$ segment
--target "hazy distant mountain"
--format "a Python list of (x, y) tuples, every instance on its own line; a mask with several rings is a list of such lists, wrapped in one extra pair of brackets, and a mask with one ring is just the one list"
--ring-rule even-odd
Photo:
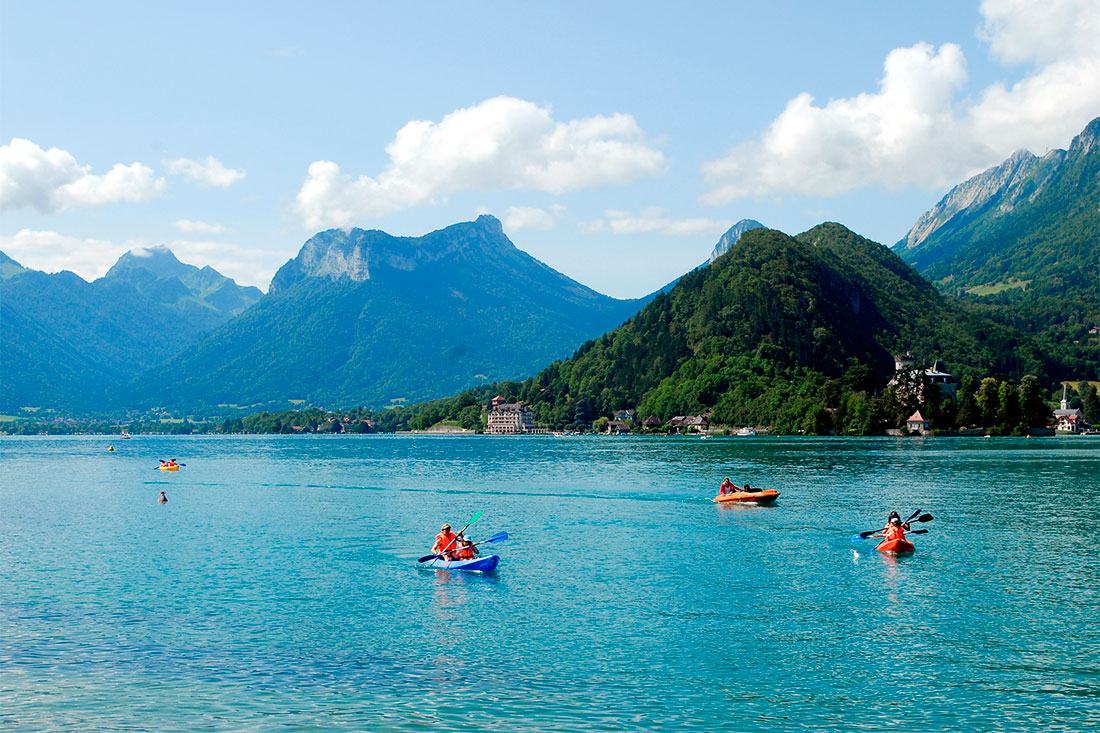
[(1100, 238), (1100, 117), (1092, 121), (1073, 141), (1068, 151), (1054, 150), (1039, 158), (1025, 151), (953, 188), (934, 208), (921, 217), (894, 249), (898, 254), (947, 292), (983, 295), (1012, 290), (1064, 296), (1067, 290), (1095, 292)]
[(244, 311), (262, 297), (263, 293), (256, 287), (242, 286), (208, 266), (200, 268), (180, 262), (166, 246), (159, 246), (148, 249), (132, 250), (123, 254), (103, 279), (125, 281), (151, 299), (175, 309), (190, 321), (192, 326), (204, 331), (219, 325)]
[[(125, 400), (124, 385), (137, 374), (161, 362), (198, 337), (204, 331), (231, 318), (236, 309), (260, 292), (254, 288), (241, 288), (209, 268), (200, 269), (180, 263), (169, 251), (159, 248), (149, 260), (176, 268), (178, 275), (133, 265), (134, 253), (125, 254), (106, 276), (89, 283), (70, 271), (51, 274), (26, 268), (0, 252), (0, 381), (0, 411), (10, 412), (23, 407), (44, 407), (75, 411), (99, 411), (112, 401)], [(189, 281), (208, 283), (208, 287), (191, 289), (180, 280), (181, 275)]]
[(419, 400), (450, 394), (466, 387), (495, 380), (524, 377), (625, 321), (648, 300), (618, 300), (598, 293), (565, 276), (514, 247), (495, 217), (484, 216), (419, 237), (395, 237), (378, 230), (330, 230), (314, 235), (274, 277), (269, 294), (249, 310), (134, 384), (137, 391), (164, 406), (279, 405), (298, 399), (326, 405), (384, 405), (396, 400)]

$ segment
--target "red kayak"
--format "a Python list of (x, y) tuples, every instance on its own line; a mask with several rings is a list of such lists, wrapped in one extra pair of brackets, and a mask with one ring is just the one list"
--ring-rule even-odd
[(896, 540), (884, 541), (879, 544), (876, 549), (881, 552), (894, 555), (911, 554), (915, 551), (915, 545), (907, 540), (903, 539), (894, 539)]

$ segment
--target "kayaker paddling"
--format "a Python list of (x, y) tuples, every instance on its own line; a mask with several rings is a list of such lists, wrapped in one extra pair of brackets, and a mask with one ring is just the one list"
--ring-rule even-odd
[(876, 537), (882, 537), (886, 541), (904, 540), (906, 532), (910, 531), (910, 524), (901, 520), (899, 515), (896, 511), (892, 511), (888, 517), (887, 525), (877, 534), (871, 536)]
[(453, 532), (449, 523), (443, 523), (440, 533), (435, 536), (435, 541), (431, 549), (431, 553), (443, 555), (448, 561), (454, 558), (454, 546), (458, 537)]
[(911, 528), (908, 521), (903, 522), (896, 511), (891, 511), (886, 526), (876, 534), (870, 536), (874, 538), (883, 538), (876, 549), (882, 552), (893, 555), (910, 554), (915, 550), (915, 546), (905, 537), (906, 533)]
[(455, 553), (455, 558), (459, 560), (464, 560), (473, 559), (479, 556), (479, 552), (471, 539), (463, 536), (460, 533), (458, 537), (458, 548)]

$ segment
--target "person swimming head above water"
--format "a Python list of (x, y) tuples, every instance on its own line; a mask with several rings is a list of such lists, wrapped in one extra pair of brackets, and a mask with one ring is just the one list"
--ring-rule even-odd
[(165, 491), (160, 491), (158, 498), (158, 502), (161, 503), (167, 503), (168, 501)]

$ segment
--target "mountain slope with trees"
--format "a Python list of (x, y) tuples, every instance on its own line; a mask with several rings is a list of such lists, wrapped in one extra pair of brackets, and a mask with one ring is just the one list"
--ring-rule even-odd
[[(241, 288), (211, 269), (203, 276), (216, 286), (206, 291), (188, 289), (176, 276), (163, 277), (137, 266), (124, 275), (113, 267), (111, 273), (90, 283), (69, 271), (51, 274), (24, 267), (5, 255), (0, 260), (0, 287), (4, 288), (0, 302), (0, 412), (15, 412), (24, 407), (45, 408), (75, 413), (104, 410), (125, 393), (125, 385), (138, 374), (169, 358), (206, 330), (231, 318), (235, 309), (246, 308), (255, 289)], [(161, 254), (182, 268), (199, 269), (180, 263), (165, 249)], [(115, 268), (125, 267), (131, 253), (125, 254)], [(221, 294), (216, 306), (203, 296)]]
[[(686, 275), (672, 291), (657, 298), (623, 326), (584, 345), (572, 359), (556, 362), (528, 381), (495, 385), (506, 397), (531, 403), (539, 421), (554, 428), (585, 422), (623, 408), (637, 408), (639, 418), (653, 414), (663, 421), (675, 415), (709, 413), (717, 424), (771, 424), (781, 431), (876, 433), (888, 411), (881, 405), (871, 410), (870, 401), (894, 373), (893, 354), (909, 351), (926, 364), (941, 358), (955, 374), (970, 382), (992, 373), (1045, 375), (1050, 367), (1020, 334), (961, 309), (888, 249), (829, 222), (794, 238), (769, 229), (753, 229), (709, 267)], [(468, 418), (490, 390), (477, 390), (416, 409), (407, 416), (412, 427), (424, 427), (440, 420)]]
[(1088, 331), (1100, 323), (1100, 289), (1096, 275), (1100, 268), (1100, 118), (1096, 118), (1074, 139), (1068, 150), (1053, 150), (1040, 159), (1025, 151), (958, 186), (916, 223), (908, 236), (896, 245), (894, 250), (946, 293), (960, 296), (997, 321), (1037, 336), (1044, 350), (1071, 367), (1073, 378), (1100, 379), (1100, 366), (1096, 358), (1097, 338)]
[(178, 357), (134, 382), (135, 393), (154, 396), (150, 404), (204, 411), (225, 404), (278, 406), (297, 399), (327, 406), (376, 405), (433, 398), (496, 380), (526, 376), (575, 350), (577, 345), (618, 325), (637, 312), (648, 299), (618, 300), (598, 293), (557, 272), (513, 246), (495, 217), (484, 216), (416, 238), (392, 236), (380, 231), (331, 230), (317, 234), (275, 275), (267, 298)]

